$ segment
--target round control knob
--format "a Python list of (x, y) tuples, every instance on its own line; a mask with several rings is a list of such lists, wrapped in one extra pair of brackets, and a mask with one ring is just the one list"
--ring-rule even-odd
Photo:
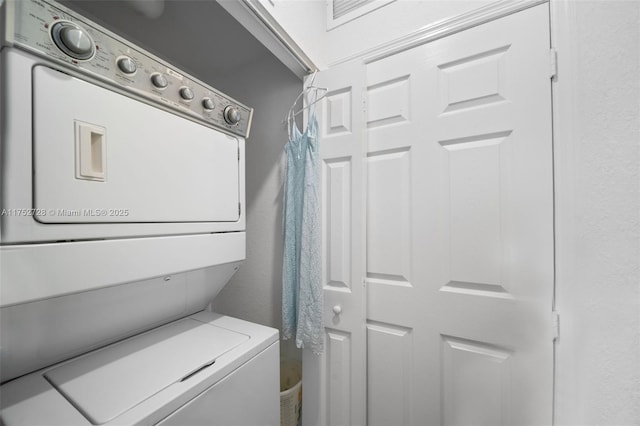
[(57, 47), (70, 57), (81, 60), (85, 60), (89, 59), (94, 55), (95, 49), (93, 41), (84, 29), (71, 22), (65, 21), (61, 21), (56, 23), (52, 26), (51, 33), (53, 40)]
[(166, 78), (163, 74), (157, 73), (153, 73), (150, 78), (152, 83), (156, 88), (163, 89), (167, 87), (168, 86), (168, 82)]
[(180, 87), (179, 93), (182, 99), (189, 101), (193, 99), (194, 98), (194, 94), (191, 88), (187, 87), (182, 87), (181, 89)]
[(210, 111), (214, 109), (215, 107), (215, 105), (212, 99), (207, 97), (202, 99), (202, 106), (203, 106), (205, 110)]
[(236, 125), (240, 122), (241, 116), (240, 112), (235, 108), (231, 106), (227, 106), (224, 110), (223, 114), (224, 118), (227, 123), (232, 125)]
[(117, 60), (117, 64), (119, 69), (124, 73), (129, 75), (134, 74), (137, 70), (137, 66), (136, 64), (131, 58), (127, 57), (122, 57)]

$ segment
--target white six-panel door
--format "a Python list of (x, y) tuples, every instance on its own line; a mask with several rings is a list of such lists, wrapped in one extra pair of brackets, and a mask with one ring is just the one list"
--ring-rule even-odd
[(350, 425), (365, 425), (366, 395), (366, 375), (365, 292), (362, 272), (365, 266), (365, 195), (364, 149), (363, 138), (365, 132), (363, 102), (364, 98), (365, 68), (363, 63), (349, 63), (318, 74), (314, 85), (329, 88), (325, 98), (316, 105), (319, 126), (322, 179), (323, 278), (325, 341), (325, 353), (319, 356), (305, 350), (303, 357), (303, 398), (302, 423), (309, 426)]
[[(553, 199), (548, 7), (547, 3), (406, 51), (366, 64), (365, 122), (360, 135), (345, 100), (358, 101), (344, 89), (360, 76), (357, 66), (341, 71), (333, 69), (319, 75), (345, 80), (331, 89), (321, 126), (341, 131), (322, 133), (322, 153), (326, 153), (323, 173), (327, 276), (325, 296), (328, 351), (322, 358), (305, 357), (305, 372), (315, 370), (323, 384), (320, 412), (328, 417), (307, 417), (308, 425), (489, 425), (552, 424), (553, 342), (552, 319), (553, 284)], [(365, 241), (366, 265), (344, 286), (336, 276), (335, 262), (347, 269), (345, 253), (360, 252), (352, 245)], [(366, 194), (366, 234), (353, 240), (353, 228), (363, 220), (360, 209), (352, 210), (362, 193)], [(340, 139), (348, 134), (364, 146), (361, 159), (366, 178), (353, 181), (358, 162), (354, 139)], [(354, 394), (366, 383), (366, 416), (352, 416), (360, 397)], [(365, 299), (353, 298), (358, 274), (366, 281)], [(367, 314), (360, 322), (345, 309), (344, 297), (350, 297), (349, 310)], [(303, 413), (317, 402), (316, 395), (306, 396)], [(366, 379), (358, 373), (366, 353)], [(330, 313), (332, 306), (343, 304), (340, 316)], [(304, 393), (313, 382), (315, 377), (304, 377)]]

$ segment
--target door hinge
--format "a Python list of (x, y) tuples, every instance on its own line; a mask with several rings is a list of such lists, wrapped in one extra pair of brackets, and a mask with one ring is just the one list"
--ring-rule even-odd
[(552, 79), (556, 77), (557, 75), (557, 52), (555, 48), (551, 48), (550, 51), (550, 78)]
[(552, 333), (553, 339), (554, 341), (558, 339), (560, 330), (559, 329), (559, 315), (557, 311), (552, 311)]
[(242, 216), (241, 215), (241, 203), (238, 203), (238, 217)]
[(240, 150), (240, 146), (238, 146), (237, 149), (237, 154), (238, 162), (240, 162), (241, 158)]

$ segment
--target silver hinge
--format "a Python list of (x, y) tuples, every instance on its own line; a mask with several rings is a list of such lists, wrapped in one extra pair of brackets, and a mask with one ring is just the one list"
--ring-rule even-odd
[(557, 76), (557, 52), (555, 48), (551, 48), (550, 51), (550, 78), (553, 78), (552, 79)]
[(559, 315), (557, 311), (552, 311), (552, 331), (553, 339), (554, 341), (558, 339), (559, 337)]

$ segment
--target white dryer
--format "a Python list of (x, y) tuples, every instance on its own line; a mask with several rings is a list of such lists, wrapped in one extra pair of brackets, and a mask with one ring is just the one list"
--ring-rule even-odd
[(0, 7), (3, 29), (0, 56), (0, 346), (0, 423), (8, 425), (170, 424), (273, 425), (279, 424), (278, 331), (204, 310), (245, 259), (245, 215), (244, 138), (248, 136), (253, 110), (55, 2), (39, 0), (7, 0)]

